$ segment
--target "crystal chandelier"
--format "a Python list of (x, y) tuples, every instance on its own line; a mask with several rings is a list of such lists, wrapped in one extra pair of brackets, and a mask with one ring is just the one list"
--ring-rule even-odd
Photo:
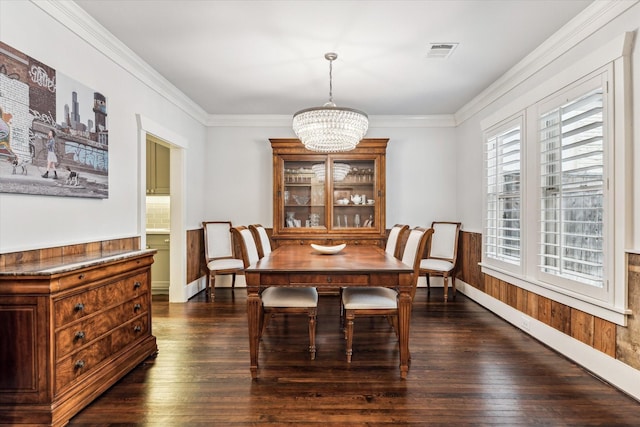
[(367, 132), (368, 128), (368, 116), (364, 112), (349, 108), (337, 107), (332, 98), (332, 63), (337, 57), (337, 53), (326, 53), (325, 57), (329, 62), (329, 101), (321, 107), (313, 107), (301, 110), (293, 115), (293, 130), (304, 145), (309, 150), (319, 152), (342, 152), (354, 149)]

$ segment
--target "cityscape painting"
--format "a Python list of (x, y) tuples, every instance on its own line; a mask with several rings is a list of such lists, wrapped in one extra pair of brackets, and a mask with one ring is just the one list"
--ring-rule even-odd
[(91, 89), (46, 65), (5, 44), (0, 41), (0, 193), (93, 198), (108, 199), (108, 138), (107, 99), (102, 93)]

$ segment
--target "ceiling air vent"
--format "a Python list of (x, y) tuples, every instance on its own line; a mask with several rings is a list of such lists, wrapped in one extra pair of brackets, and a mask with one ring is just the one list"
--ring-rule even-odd
[(427, 54), (427, 58), (445, 59), (449, 57), (458, 45), (458, 43), (431, 43)]

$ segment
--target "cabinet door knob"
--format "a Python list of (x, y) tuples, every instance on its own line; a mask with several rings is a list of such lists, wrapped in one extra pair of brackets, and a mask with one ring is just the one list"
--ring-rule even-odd
[(134, 289), (139, 289), (141, 286), (141, 282), (137, 281), (134, 284)]
[(76, 369), (81, 369), (85, 367), (85, 361), (83, 360), (79, 360), (75, 362), (74, 367)]
[(135, 325), (133, 329), (135, 333), (136, 332), (140, 332), (142, 329), (143, 328), (139, 325)]
[(78, 331), (77, 333), (76, 331), (75, 337), (74, 335), (75, 340), (80, 340), (85, 338), (85, 333), (82, 331)]
[(135, 304), (134, 305), (134, 311), (137, 311), (141, 309), (141, 304), (137, 303)]
[(83, 311), (85, 307), (83, 303), (78, 303), (74, 306), (74, 310), (78, 312), (81, 311)]

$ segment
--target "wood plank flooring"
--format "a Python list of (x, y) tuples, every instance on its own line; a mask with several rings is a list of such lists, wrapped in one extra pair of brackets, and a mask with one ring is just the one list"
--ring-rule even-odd
[(385, 319), (356, 318), (353, 361), (350, 366), (346, 362), (343, 336), (339, 328), (338, 296), (321, 296), (319, 306), (316, 361), (309, 360), (306, 319), (292, 315), (273, 319), (261, 343), (259, 379), (252, 382), (249, 369), (245, 289), (216, 289), (216, 302), (206, 303), (202, 294), (185, 304), (173, 304), (153, 299), (153, 333), (158, 338), (159, 354), (138, 367), (71, 420), (69, 426), (182, 426), (331, 425), (340, 426), (459, 425), (640, 426), (640, 403), (589, 374), (584, 370), (460, 294), (447, 304), (442, 302), (442, 289), (433, 289), (428, 299), (425, 289), (418, 289), (413, 312), (410, 343), (412, 361), (407, 380), (400, 380), (397, 344), (394, 334)]

